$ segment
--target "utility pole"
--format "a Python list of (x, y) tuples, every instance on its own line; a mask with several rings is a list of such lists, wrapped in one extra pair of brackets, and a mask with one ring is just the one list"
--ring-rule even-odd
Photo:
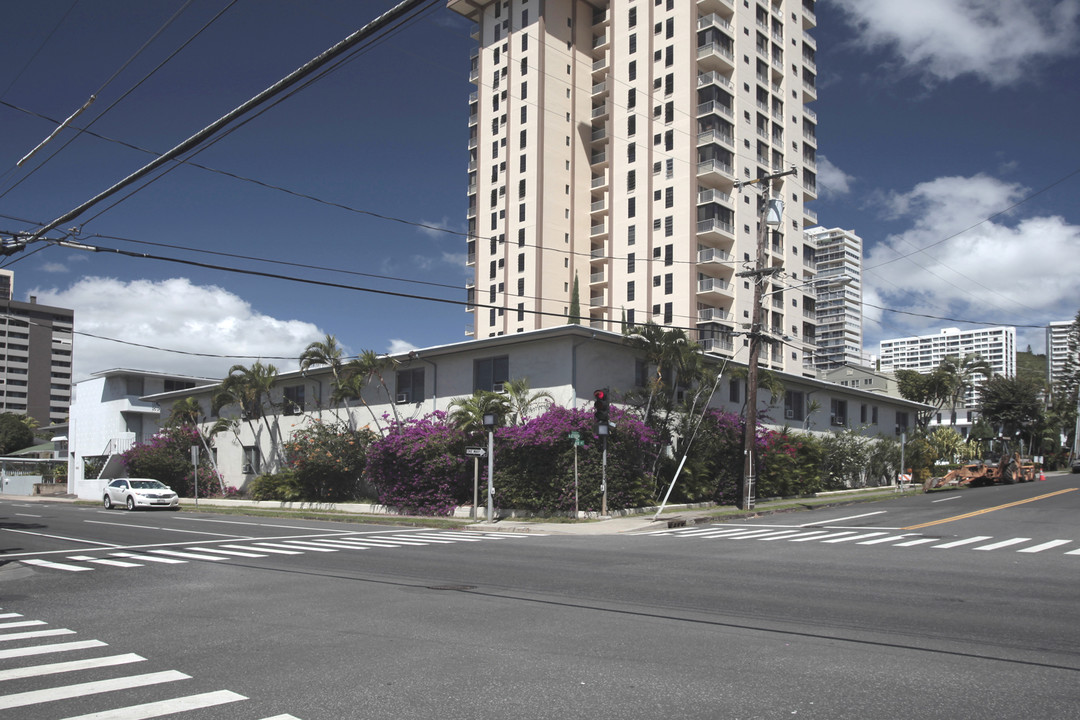
[(782, 267), (765, 267), (769, 225), (779, 226), (782, 214), (782, 201), (778, 201), (775, 217), (769, 217), (772, 206), (770, 199), (771, 181), (796, 173), (796, 169), (792, 168), (786, 171), (764, 175), (752, 180), (735, 182), (735, 187), (740, 190), (746, 185), (757, 185), (761, 188), (757, 251), (755, 265), (752, 270), (737, 272), (736, 276), (750, 277), (754, 278), (754, 291), (751, 326), (748, 334), (750, 338), (749, 355), (747, 366), (747, 378), (744, 447), (744, 470), (739, 502), (739, 507), (744, 510), (752, 510), (755, 502), (755, 481), (757, 469), (754, 456), (756, 437), (758, 380), (758, 365), (763, 334), (762, 321), (762, 278), (782, 272)]

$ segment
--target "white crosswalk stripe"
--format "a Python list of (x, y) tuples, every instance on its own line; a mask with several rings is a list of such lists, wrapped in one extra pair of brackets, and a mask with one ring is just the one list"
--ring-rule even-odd
[(1017, 537), (977, 547), (972, 549), (983, 551), (987, 551), (994, 550), (1030, 541), (1032, 538), (1021, 537)]
[(1018, 552), (1025, 553), (1036, 553), (1073, 542), (1070, 540), (1062, 540), (1058, 539), (1047, 542), (1031, 547), (1018, 550)]
[(183, 564), (187, 561), (173, 558), (151, 556), (127, 552), (112, 552), (111, 555), (118, 557), (122, 557), (134, 559), (144, 562), (149, 562), (163, 564)]
[(80, 565), (73, 565), (66, 563), (62, 563), (40, 559), (27, 559), (22, 561), (23, 563), (48, 568), (73, 572), (90, 571), (92, 568)]
[[(147, 564), (183, 564), (194, 561), (220, 562), (242, 558), (264, 558), (273, 555), (301, 555), (305, 553), (330, 553), (352, 550), (404, 549), (437, 545), (451, 545), (459, 543), (475, 543), (490, 540), (520, 540), (529, 537), (544, 537), (544, 534), (520, 534), (474, 531), (447, 531), (364, 534), (314, 535), (266, 540), (251, 539), (243, 543), (192, 545), (179, 545), (171, 547), (141, 548), (139, 552), (115, 550), (104, 556), (86, 554), (65, 556), (65, 562), (43, 558), (29, 558), (21, 560), (23, 564), (41, 568), (74, 572), (88, 571), (100, 566), (126, 569), (142, 567)], [(710, 533), (724, 534), (734, 532), (751, 535), (784, 531), (747, 528), (729, 528), (719, 531), (712, 527)]]
[[(913, 532), (896, 533), (895, 529), (873, 530), (869, 528), (857, 529), (811, 529), (803, 527), (763, 527), (737, 526), (713, 528), (677, 528), (641, 533), (642, 536), (683, 538), (687, 540), (712, 541), (742, 540), (749, 541), (835, 544), (850, 543), (854, 545), (887, 545), (891, 547), (906, 548), (929, 546), (934, 549), (971, 549), (983, 551), (1005, 550), (1018, 553), (1035, 554), (1078, 543), (1070, 539), (1055, 539), (1030, 545), (1034, 540), (1029, 537), (1004, 538), (995, 541), (992, 536), (955, 537), (951, 539), (940, 537), (926, 537)], [(1067, 550), (1064, 555), (1080, 555), (1080, 548)]]
[[(99, 640), (51, 642), (45, 632), (0, 634), (0, 639), (36, 640), (38, 644), (0, 650), (0, 713), (21, 709), (25, 715), (35, 706), (96, 696), (98, 707), (111, 704), (123, 705), (124, 692), (138, 688), (160, 687), (159, 700), (135, 705), (119, 706), (67, 718), (63, 720), (145, 720), (195, 711), (248, 700), (247, 696), (225, 689), (173, 697), (168, 688), (191, 685), (198, 682), (185, 672), (171, 670), (115, 675), (135, 663), (145, 663), (148, 659), (134, 653), (79, 656), (86, 651), (93, 652), (109, 645)], [(64, 660), (33, 665), (24, 665), (14, 662), (24, 658), (50, 655)], [(3, 694), (6, 681), (20, 680), (19, 691)], [(290, 714), (285, 713), (263, 718), (263, 720), (301, 720)], [(97, 679), (90, 681), (78, 681), (82, 672), (94, 672)], [(3, 613), (0, 620), (23, 617), (16, 613)], [(75, 634), (73, 630), (61, 629), (54, 633)], [(47, 625), (45, 621), (33, 620), (34, 624)], [(239, 713), (230, 711), (230, 717), (240, 717)], [(182, 680), (189, 681), (181, 685), (172, 685)]]

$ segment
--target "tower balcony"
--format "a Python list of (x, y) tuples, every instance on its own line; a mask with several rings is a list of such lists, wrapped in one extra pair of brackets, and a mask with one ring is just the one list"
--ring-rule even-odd
[(707, 189), (698, 193), (697, 200), (697, 205), (700, 206), (715, 203), (719, 203), (730, 206), (731, 202), (731, 197), (729, 193), (715, 189)]
[(731, 108), (716, 101), (708, 101), (697, 106), (697, 117), (702, 118), (712, 114), (716, 114), (724, 117), (729, 120), (733, 119), (733, 112)]
[(710, 277), (706, 277), (698, 280), (697, 294), (703, 300), (711, 300), (716, 301), (733, 299), (733, 291), (730, 283), (723, 279)]
[(697, 223), (696, 233), (699, 240), (707, 242), (711, 246), (719, 246), (722, 248), (731, 248), (735, 240), (735, 235), (733, 226), (729, 223), (726, 223), (715, 218), (699, 221)]
[(714, 71), (730, 73), (735, 69), (735, 62), (732, 50), (718, 43), (708, 43), (697, 48), (698, 67), (710, 71)]
[(713, 338), (699, 338), (698, 343), (704, 352), (732, 352), (734, 349), (734, 343), (731, 339), (711, 337)]
[(699, 180), (713, 186), (724, 188), (731, 188), (734, 184), (734, 174), (731, 165), (715, 159), (712, 159), (698, 163), (697, 176)]
[[(732, 255), (727, 251), (717, 248), (708, 247), (699, 250), (697, 254), (697, 262), (702, 265), (719, 266), (723, 268), (734, 270), (730, 264), (732, 261)], [(709, 267), (711, 271), (719, 268), (714, 267)]]
[(732, 133), (724, 132), (714, 129), (699, 134), (697, 138), (697, 146), (700, 147), (712, 144), (717, 144), (722, 145), (729, 150), (734, 150), (735, 146)]
[(594, 215), (607, 213), (608, 209), (608, 200), (606, 192), (599, 200), (592, 201), (590, 207), (590, 213)]
[[(602, 240), (607, 238), (608, 234), (608, 227), (605, 222), (601, 222), (590, 227), (590, 238), (593, 240)], [(597, 250), (599, 250), (601, 257), (604, 253), (602, 247), (593, 250), (593, 258), (597, 257)]]
[(711, 28), (718, 28), (730, 34), (732, 30), (730, 22), (720, 15), (715, 13), (711, 13), (698, 18), (697, 28), (699, 31)]
[(726, 17), (730, 18), (734, 12), (734, 0), (698, 0), (697, 5), (700, 12), (705, 14), (714, 13), (719, 13)]
[(804, 78), (803, 83), (803, 103), (810, 102), (817, 99), (816, 85)]
[(608, 166), (609, 162), (608, 154), (603, 149), (598, 151), (594, 151), (590, 156), (590, 164), (594, 172), (602, 170)]
[(732, 92), (734, 91), (734, 86), (730, 79), (723, 74), (715, 71), (708, 71), (710, 72), (700, 73), (697, 77), (697, 89), (712, 86), (718, 86)]
[(698, 309), (698, 323), (723, 322), (733, 322), (731, 314), (727, 309), (715, 307), (704, 307)]

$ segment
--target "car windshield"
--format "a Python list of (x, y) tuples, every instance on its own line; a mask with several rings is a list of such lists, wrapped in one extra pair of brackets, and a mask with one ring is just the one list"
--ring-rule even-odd
[(154, 480), (131, 480), (130, 483), (131, 487), (135, 489), (167, 489), (167, 487), (158, 481)]

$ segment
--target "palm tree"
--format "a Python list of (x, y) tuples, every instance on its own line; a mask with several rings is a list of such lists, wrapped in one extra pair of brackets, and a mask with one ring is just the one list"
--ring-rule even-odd
[(528, 378), (520, 378), (506, 382), (504, 386), (508, 408), (508, 419), (510, 424), (524, 424), (529, 420), (529, 416), (534, 409), (543, 402), (546, 401), (548, 407), (554, 403), (554, 397), (547, 391), (530, 392)]
[(189, 426), (193, 429), (219, 482), (221, 493), (225, 493), (224, 478), (218, 467), (208, 441), (213, 439), (215, 435), (232, 427), (232, 423), (224, 418), (218, 418), (204, 435), (199, 424), (205, 419), (201, 413), (201, 406), (198, 399), (193, 396), (189, 396), (174, 403), (164, 424), (166, 427)]
[[(333, 374), (335, 391), (341, 382), (341, 372), (343, 368), (342, 356), (343, 351), (333, 335), (326, 334), (324, 341), (316, 341), (309, 344), (300, 355), (299, 359), (301, 372), (306, 373), (312, 366), (328, 366)], [(340, 398), (345, 401), (346, 413), (348, 413), (347, 395)]]
[(393, 413), (395, 422), (400, 421), (394, 398), (387, 385), (383, 373), (393, 366), (393, 361), (388, 356), (380, 356), (371, 350), (363, 350), (358, 357), (347, 364), (345, 369), (346, 373), (358, 375), (364, 378), (364, 386), (373, 379), (377, 380), (384, 392)]
[(458, 428), (468, 433), (480, 432), (484, 429), (483, 419), (486, 414), (494, 414), (496, 418), (496, 424), (501, 424), (510, 412), (511, 408), (507, 395), (484, 390), (478, 390), (470, 396), (457, 398), (450, 402), (451, 411), (449, 415), (450, 421)]
[(948, 396), (951, 403), (951, 425), (955, 426), (957, 419), (956, 407), (968, 390), (975, 387), (975, 376), (980, 375), (986, 379), (991, 377), (992, 371), (988, 363), (977, 353), (970, 353), (961, 358), (953, 355), (947, 356), (940, 362), (939, 369), (945, 379)]
[[(358, 400), (370, 413), (377, 431), (382, 435), (382, 428), (375, 412), (363, 396), (363, 390), (367, 383), (367, 376), (355, 368), (353, 361), (343, 367), (341, 379), (337, 382), (331, 395), (331, 402), (343, 402), (347, 403), (348, 399)], [(352, 422), (350, 413), (350, 428)]]
[(656, 367), (656, 375), (649, 383), (649, 394), (644, 414), (645, 421), (648, 422), (655, 396), (664, 386), (663, 378), (666, 370), (671, 380), (673, 400), (677, 391), (680, 370), (686, 370), (696, 362), (690, 355), (697, 355), (697, 346), (689, 341), (684, 331), (680, 329), (669, 330), (652, 322), (644, 325), (633, 327), (626, 336), (627, 341), (631, 346), (644, 351), (646, 363)]
[(261, 458), (265, 460), (263, 456), (254, 422), (265, 418), (264, 407), (269, 401), (269, 395), (276, 381), (278, 372), (275, 366), (271, 364), (264, 365), (257, 361), (249, 368), (239, 364), (232, 366), (212, 400), (212, 413), (217, 414), (225, 405), (238, 404), (241, 411), (240, 419), (248, 424), (253, 436)]

